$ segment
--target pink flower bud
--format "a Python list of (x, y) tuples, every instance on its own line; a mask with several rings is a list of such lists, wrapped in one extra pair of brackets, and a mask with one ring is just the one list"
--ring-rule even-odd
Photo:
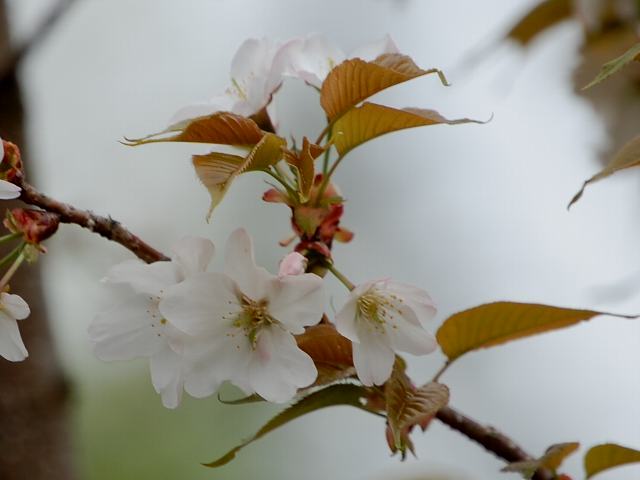
[(304, 273), (306, 269), (307, 263), (307, 259), (301, 254), (297, 252), (291, 252), (282, 259), (280, 263), (279, 272), (279, 276), (282, 277), (290, 275), (300, 275)]

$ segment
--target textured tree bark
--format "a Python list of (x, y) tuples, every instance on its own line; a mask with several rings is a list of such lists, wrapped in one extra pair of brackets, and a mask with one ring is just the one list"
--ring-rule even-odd
[[(50, 330), (48, 326), (38, 265), (23, 266), (11, 282), (12, 291), (21, 295), (31, 306), (30, 318), (20, 322), (22, 336), (30, 356), (22, 363), (12, 363), (0, 358), (0, 479), (7, 480), (73, 479), (71, 441), (69, 427), (68, 390), (57, 359)], [(0, 79), (0, 136), (19, 145), (25, 158), (25, 135), (24, 112), (19, 81), (14, 71)], [(0, 0), (0, 63), (10, 58), (9, 29), (5, 2)], [(3, 207), (10, 206), (7, 201)]]

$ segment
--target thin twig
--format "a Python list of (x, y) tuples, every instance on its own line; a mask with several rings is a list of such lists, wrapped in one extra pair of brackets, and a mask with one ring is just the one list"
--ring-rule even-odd
[(59, 0), (50, 10), (40, 24), (35, 30), (31, 37), (18, 46), (7, 56), (7, 60), (0, 66), (0, 81), (6, 78), (14, 73), (23, 59), (48, 36), (57, 24), (60, 19), (64, 17), (72, 5), (77, 0)]
[[(526, 461), (534, 460), (533, 458), (511, 439), (494, 428), (482, 425), (450, 407), (445, 407), (440, 409), (436, 416), (440, 421), (474, 441), (481, 445), (486, 449), (507, 462)], [(533, 478), (536, 480), (552, 480), (554, 477), (550, 471), (542, 469), (537, 471)]]
[(59, 214), (61, 222), (78, 225), (122, 245), (144, 261), (148, 263), (170, 259), (164, 254), (156, 250), (124, 227), (118, 222), (110, 218), (97, 215), (85, 210), (81, 210), (69, 205), (46, 196), (27, 183), (22, 181), (22, 190), (20, 198), (25, 203), (39, 207), (49, 212)]

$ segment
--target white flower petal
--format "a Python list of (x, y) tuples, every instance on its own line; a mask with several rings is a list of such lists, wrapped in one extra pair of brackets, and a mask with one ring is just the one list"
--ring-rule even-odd
[(3, 311), (0, 311), (0, 355), (9, 361), (16, 362), (24, 360), (29, 355), (21, 338), (16, 320)]
[(377, 385), (382, 385), (389, 377), (391, 373), (395, 357), (395, 355), (388, 343), (388, 338), (376, 330), (366, 325), (359, 329), (359, 333), (360, 343), (353, 343), (353, 355), (354, 363), (358, 376), (364, 385), (368, 386)]
[(204, 272), (189, 278), (183, 282), (169, 288), (160, 302), (159, 307), (161, 314), (173, 325), (182, 331), (191, 335), (197, 335), (224, 331), (232, 323), (233, 319), (241, 309), (238, 302), (237, 285), (227, 276), (220, 273), (208, 273)]
[(161, 395), (163, 405), (168, 408), (176, 408), (180, 403), (182, 396), (184, 379), (183, 372), (183, 360), (181, 356), (176, 353), (167, 345), (151, 357), (150, 362), (150, 366), (152, 381), (154, 387), (157, 393)]
[(349, 58), (360, 58), (366, 61), (370, 61), (374, 60), (379, 56), (386, 53), (399, 53), (398, 47), (390, 36), (388, 34), (376, 41), (358, 48), (350, 53)]
[(357, 304), (357, 297), (351, 296), (340, 311), (336, 314), (335, 319), (336, 328), (340, 334), (353, 342), (359, 342), (358, 332), (356, 326)]
[(137, 260), (128, 260), (111, 268), (103, 280), (110, 283), (125, 283), (130, 285), (136, 292), (143, 293), (154, 296), (161, 296), (164, 290), (168, 287), (182, 280), (182, 276), (178, 268), (174, 262), (164, 261), (155, 262), (151, 264), (146, 264)]
[(425, 355), (434, 351), (437, 347), (437, 343), (432, 334), (428, 332), (422, 327), (418, 326), (411, 322), (404, 316), (396, 316), (391, 320), (387, 321), (386, 330), (392, 346), (395, 351), (401, 351), (417, 355)]
[(277, 327), (264, 328), (259, 335), (256, 348), (253, 353), (249, 369), (250, 384), (253, 390), (268, 401), (279, 403), (287, 402), (294, 396), (298, 389), (310, 385), (317, 376), (317, 371), (312, 360), (308, 355), (298, 348), (293, 336)]
[(242, 331), (238, 329), (231, 329), (224, 334), (216, 337), (199, 337), (185, 348), (185, 357), (189, 360), (190, 368), (185, 380), (185, 390), (191, 395), (197, 398), (201, 398), (211, 395), (216, 392), (223, 381), (238, 378), (245, 372), (250, 357), (249, 355), (251, 348), (250, 343)]
[(225, 94), (215, 96), (208, 101), (191, 104), (178, 110), (171, 118), (169, 124), (174, 125), (188, 120), (211, 115), (217, 112), (228, 111), (232, 111), (233, 106), (236, 98), (228, 93), (223, 93)]
[[(89, 328), (89, 337), (94, 346), (95, 355), (102, 360), (108, 361), (117, 360), (127, 360), (140, 357), (148, 357), (152, 355), (165, 345), (166, 341), (160, 332), (160, 320), (155, 302), (144, 295), (138, 294), (130, 298), (110, 309), (97, 315)], [(152, 315), (156, 315), (155, 319)]]
[(268, 310), (270, 315), (276, 319), (290, 332), (294, 334), (300, 334), (304, 332), (304, 327), (317, 324), (321, 320), (324, 309), (324, 302), (323, 281), (319, 276), (311, 273), (301, 275), (272, 279), (268, 294)]
[(204, 238), (191, 236), (186, 236), (173, 246), (173, 251), (175, 255), (174, 261), (182, 268), (184, 276), (188, 277), (198, 273), (204, 272), (207, 268), (214, 254), (214, 244), (209, 240)]
[(255, 263), (252, 241), (247, 232), (243, 229), (237, 229), (230, 236), (226, 244), (225, 253), (225, 273), (235, 281), (243, 293), (253, 300), (258, 301), (266, 297), (270, 280), (276, 277), (267, 272), (264, 268), (257, 267)]
[(432, 299), (427, 292), (414, 286), (392, 281), (388, 281), (385, 285), (385, 290), (396, 295), (402, 299), (404, 304), (412, 310), (417, 318), (419, 325), (423, 325), (434, 317), (437, 311)]
[(4, 200), (16, 198), (20, 196), (21, 188), (14, 184), (5, 180), (0, 180), (0, 199)]
[(0, 295), (0, 309), (4, 310), (9, 316), (17, 320), (21, 320), (27, 318), (30, 313), (29, 305), (19, 295), (2, 292)]

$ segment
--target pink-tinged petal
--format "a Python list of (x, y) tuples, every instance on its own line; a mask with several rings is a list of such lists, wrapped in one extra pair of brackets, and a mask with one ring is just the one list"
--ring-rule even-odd
[(185, 236), (179, 242), (174, 245), (173, 250), (175, 257), (174, 259), (182, 269), (185, 277), (189, 277), (197, 273), (205, 272), (214, 254), (215, 249), (213, 243), (209, 240), (204, 238), (191, 236)]
[(358, 325), (358, 335), (361, 342), (353, 344), (353, 355), (354, 363), (358, 376), (364, 385), (368, 386), (377, 385), (382, 385), (389, 377), (391, 373), (395, 357), (395, 355), (389, 344), (388, 338), (377, 330), (368, 325)]
[(400, 53), (397, 46), (391, 37), (387, 34), (382, 38), (376, 41), (358, 48), (349, 54), (349, 58), (360, 58), (366, 61), (372, 61), (382, 54), (393, 53)]
[(216, 392), (222, 382), (238, 378), (245, 371), (250, 358), (251, 346), (241, 329), (230, 329), (223, 335), (203, 337), (198, 337), (194, 339), (185, 346), (185, 358), (189, 361), (190, 367), (185, 380), (185, 390), (191, 395), (197, 398), (203, 398)]
[(174, 125), (185, 121), (194, 119), (199, 117), (208, 116), (221, 111), (231, 111), (234, 103), (237, 99), (228, 93), (220, 95), (216, 96), (205, 102), (195, 103), (182, 108), (173, 115), (170, 120), (170, 125)]
[(13, 294), (9, 294), (3, 291), (0, 295), (0, 309), (5, 311), (9, 316), (17, 320), (21, 320), (27, 318), (30, 314), (30, 309), (28, 304), (20, 296)]
[(321, 320), (324, 310), (324, 300), (323, 281), (319, 276), (310, 273), (296, 276), (289, 276), (271, 280), (268, 296), (268, 308), (269, 314), (280, 322), (286, 330), (294, 334), (300, 334), (304, 332), (304, 327), (317, 324)]
[(289, 401), (296, 393), (298, 388), (302, 388), (311, 384), (317, 376), (317, 371), (311, 358), (297, 347), (295, 340), (292, 335), (276, 327), (261, 329), (257, 342), (256, 348), (252, 355), (249, 370), (250, 383), (253, 390), (259, 395), (269, 401), (277, 403), (283, 403)]
[(167, 343), (161, 332), (161, 319), (155, 302), (144, 295), (139, 294), (130, 298), (110, 309), (97, 315), (89, 328), (89, 338), (93, 345), (94, 352), (97, 357), (104, 361), (123, 360), (151, 356)]
[(341, 310), (336, 314), (335, 319), (336, 328), (340, 334), (353, 342), (359, 342), (358, 331), (356, 327), (357, 317), (357, 297), (352, 296), (347, 301)]
[(191, 335), (211, 334), (223, 331), (229, 327), (241, 309), (238, 298), (238, 289), (234, 282), (226, 275), (219, 273), (208, 273), (204, 272), (191, 277), (179, 284), (170, 287), (160, 302), (159, 309), (163, 317), (180, 330)]
[(183, 370), (184, 366), (182, 357), (176, 353), (167, 346), (151, 356), (150, 363), (152, 382), (157, 393), (161, 395), (162, 402), (165, 407), (173, 409), (179, 405), (182, 398), (184, 379)]
[(20, 334), (16, 320), (8, 315), (4, 311), (0, 311), (0, 355), (7, 360), (14, 362), (22, 361), (29, 355), (22, 340)]
[(425, 355), (434, 351), (437, 347), (437, 343), (433, 335), (425, 330), (420, 326), (416, 325), (403, 316), (395, 316), (394, 318), (387, 321), (386, 327), (386, 331), (392, 346), (395, 351), (401, 351), (416, 355)]
[(242, 292), (254, 301), (258, 301), (266, 297), (269, 282), (276, 276), (271, 275), (263, 268), (255, 266), (254, 252), (251, 238), (244, 229), (237, 229), (230, 236), (226, 244), (225, 255), (225, 273), (235, 281)]
[(12, 183), (5, 180), (0, 180), (0, 200), (14, 199), (20, 196), (21, 191), (20, 187)]
[(386, 283), (385, 289), (391, 293), (402, 299), (404, 305), (411, 309), (417, 318), (419, 325), (424, 325), (436, 315), (437, 311), (432, 299), (427, 292), (414, 286), (392, 281)]
[(306, 269), (308, 262), (307, 258), (301, 254), (297, 252), (291, 252), (282, 259), (279, 265), (279, 271), (278, 276), (282, 277), (290, 275), (300, 275), (304, 273)]
[(177, 283), (183, 279), (180, 271), (174, 262), (164, 261), (155, 262), (151, 264), (146, 264), (137, 260), (129, 260), (112, 267), (109, 271), (103, 281), (110, 283), (124, 283), (128, 284), (137, 292), (151, 295), (157, 297), (161, 296), (166, 288)]

